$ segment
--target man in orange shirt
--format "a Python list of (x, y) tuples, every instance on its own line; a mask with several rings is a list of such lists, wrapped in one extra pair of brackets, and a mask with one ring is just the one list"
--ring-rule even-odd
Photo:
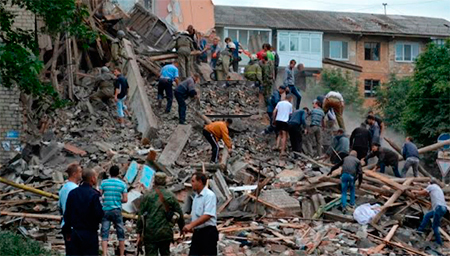
[(205, 126), (203, 130), (203, 134), (212, 147), (212, 154), (210, 162), (213, 163), (218, 163), (219, 147), (218, 142), (221, 138), (227, 147), (230, 153), (232, 149), (232, 143), (229, 134), (228, 128), (232, 123), (232, 119), (228, 119), (224, 122), (220, 121), (213, 122)]

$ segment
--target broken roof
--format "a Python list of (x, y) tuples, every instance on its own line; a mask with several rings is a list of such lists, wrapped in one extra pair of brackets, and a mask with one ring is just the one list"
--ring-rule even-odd
[(396, 15), (389, 15), (358, 13), (321, 11), (282, 9), (233, 6), (216, 6), (214, 7), (215, 17), (215, 22), (217, 27), (252, 27), (267, 28), (286, 29), (307, 30), (353, 34), (371, 34), (421, 36), (430, 37), (446, 37), (450, 36), (450, 22), (444, 19), (436, 18)]

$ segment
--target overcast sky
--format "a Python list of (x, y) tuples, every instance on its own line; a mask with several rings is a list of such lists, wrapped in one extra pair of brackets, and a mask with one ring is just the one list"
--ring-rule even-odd
[(382, 3), (387, 3), (387, 14), (391, 14), (432, 17), (443, 18), (450, 21), (450, 0), (365, 0), (364, 1), (358, 0), (213, 0), (215, 5), (249, 6), (258, 7), (266, 7), (292, 9), (301, 9), (316, 10), (331, 11), (354, 12), (373, 13), (384, 14), (384, 9)]

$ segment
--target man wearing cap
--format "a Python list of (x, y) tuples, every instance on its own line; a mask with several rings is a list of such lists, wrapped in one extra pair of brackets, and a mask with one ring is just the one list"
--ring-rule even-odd
[(173, 240), (173, 228), (176, 221), (180, 230), (183, 230), (185, 224), (182, 210), (175, 195), (166, 188), (166, 181), (167, 177), (165, 173), (161, 172), (156, 172), (154, 179), (154, 187), (149, 193), (145, 194), (141, 202), (137, 224), (137, 239), (138, 249), (140, 249), (143, 243), (146, 255), (151, 256), (166, 255), (170, 255), (170, 245)]
[(341, 128), (340, 128), (336, 130), (335, 131), (335, 135), (333, 139), (332, 143), (328, 149), (327, 154), (330, 158), (331, 163), (336, 164), (338, 163), (347, 156), (348, 156), (350, 147), (349, 146), (349, 140), (344, 133), (346, 132)]
[(164, 99), (164, 91), (167, 99), (167, 105), (165, 110), (165, 114), (170, 112), (173, 100), (173, 82), (177, 85), (179, 84), (179, 75), (178, 68), (179, 64), (178, 61), (173, 61), (172, 64), (165, 65), (161, 70), (158, 85), (158, 92), (157, 96), (158, 102), (158, 107), (161, 108), (163, 97)]
[(295, 77), (294, 70), (296, 63), (296, 62), (293, 58), (290, 62), (288, 67), (286, 67), (285, 72), (284, 82), (283, 84), (289, 88), (290, 93), (292, 93), (296, 98), (296, 105), (295, 109), (299, 109), (302, 97), (295, 86)]
[(336, 117), (339, 127), (345, 130), (345, 125), (343, 117), (343, 113), (344, 107), (345, 106), (343, 97), (339, 92), (331, 91), (330, 92), (326, 94), (323, 105), (323, 109), (325, 113), (328, 113), (332, 108), (334, 112), (336, 116)]
[(225, 81), (228, 75), (232, 57), (232, 52), (234, 51), (236, 47), (234, 43), (230, 42), (229, 42), (226, 47), (220, 54), (220, 56), (217, 62), (216, 70), (217, 78), (218, 81)]
[(273, 126), (273, 113), (278, 103), (282, 98), (286, 96), (286, 92), (287, 88), (285, 85), (280, 85), (282, 86), (279, 86), (278, 90), (274, 91), (267, 105), (267, 113), (269, 117), (270, 123), (267, 129), (263, 132), (267, 134), (272, 132), (275, 131), (275, 126)]
[(97, 102), (101, 102), (108, 103), (109, 100), (114, 98), (114, 83), (115, 77), (105, 65), (104, 67), (102, 67), (100, 72), (101, 72), (96, 78), (94, 91), (96, 91), (96, 92), (92, 94), (89, 98), (90, 101)]
[(382, 148), (379, 143), (372, 143), (372, 150), (369, 155), (366, 156), (364, 160), (362, 160), (362, 165), (365, 166), (370, 158), (372, 158), (376, 156), (378, 160), (377, 164), (372, 171), (376, 171), (378, 168), (382, 174), (383, 172), (384, 174), (386, 166), (392, 166), (393, 171), (396, 177), (401, 177), (401, 176), (398, 170), (398, 154), (395, 152), (386, 148)]
[(262, 80), (262, 69), (258, 62), (256, 55), (252, 54), (254, 55), (251, 55), (251, 59), (246, 67), (245, 66), (244, 77), (249, 81), (250, 81), (254, 82), (256, 87), (258, 87), (262, 92), (261, 88)]
[(177, 52), (178, 56), (179, 69), (180, 73), (180, 78), (184, 79), (191, 75), (190, 74), (191, 71), (190, 68), (192, 58), (191, 57), (191, 51), (195, 50), (194, 46), (194, 42), (192, 38), (186, 33), (179, 33), (175, 41), (175, 48)]
[(112, 43), (111, 49), (111, 53), (113, 68), (119, 68), (124, 69), (126, 63), (122, 60), (124, 59), (128, 59), (128, 57), (125, 50), (125, 43), (123, 39), (125, 38), (125, 33), (122, 29), (117, 32), (117, 37)]
[[(64, 215), (66, 208), (67, 199), (69, 194), (73, 189), (77, 188), (80, 181), (82, 177), (82, 169), (80, 165), (75, 163), (69, 165), (66, 171), (68, 175), (68, 179), (59, 192), (59, 200), (58, 204), (61, 215), (65, 216)], [(65, 233), (63, 233), (64, 237), (65, 246), (66, 254), (70, 256), (71, 250), (70, 245), (71, 247), (70, 239), (68, 240)], [(64, 228), (65, 222), (62, 217), (61, 228)]]
[(264, 100), (268, 106), (269, 98), (273, 90), (273, 83), (274, 69), (274, 65), (268, 60), (268, 56), (267, 55), (262, 57), (261, 63), (262, 77), (263, 86), (263, 90)]
[(425, 228), (427, 227), (430, 220), (433, 216), (432, 228), (436, 239), (436, 244), (442, 245), (443, 243), (440, 234), (439, 227), (440, 229), (440, 224), (442, 217), (446, 214), (447, 210), (447, 206), (442, 188), (437, 184), (436, 178), (432, 178), (430, 183), (426, 189), (419, 190), (413, 190), (412, 192), (419, 196), (425, 196), (429, 195), (431, 200), (432, 209), (425, 215), (418, 229), (419, 232), (424, 232)]

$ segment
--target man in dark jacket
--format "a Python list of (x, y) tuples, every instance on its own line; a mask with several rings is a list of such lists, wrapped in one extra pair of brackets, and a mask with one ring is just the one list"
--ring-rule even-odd
[(399, 172), (398, 169), (398, 154), (395, 152), (391, 150), (384, 148), (381, 147), (380, 144), (376, 143), (372, 143), (372, 150), (370, 154), (366, 156), (364, 160), (362, 160), (363, 167), (369, 161), (367, 160), (376, 156), (378, 160), (377, 164), (372, 171), (376, 171), (378, 168), (382, 174), (385, 172), (385, 167), (388, 166), (392, 166), (393, 171), (396, 177), (401, 177)]
[(419, 156), (419, 153), (417, 147), (413, 142), (413, 138), (411, 137), (406, 137), (404, 147), (403, 145), (402, 154), (403, 158), (405, 161), (405, 163), (401, 173), (402, 177), (406, 177), (405, 176), (411, 166), (413, 170), (414, 177), (418, 177)]
[(304, 130), (306, 127), (306, 114), (305, 112), (302, 108), (301, 110), (297, 110), (291, 114), (291, 115), (288, 122), (289, 128), (289, 137), (291, 142), (292, 150), (299, 153), (302, 151), (302, 134)]
[(175, 92), (175, 97), (178, 103), (179, 120), (179, 124), (185, 124), (186, 120), (186, 113), (187, 107), (185, 101), (187, 99), (190, 97), (195, 97), (197, 96), (197, 92), (195, 89), (195, 84), (197, 84), (200, 80), (200, 75), (198, 74), (194, 74), (193, 76), (188, 78), (182, 82), (176, 87)]
[(369, 125), (369, 132), (371, 133), (372, 139), (372, 144), (375, 143), (381, 144), (381, 133), (380, 128), (374, 116), (370, 116), (370, 114), (367, 118), (367, 122)]
[(100, 200), (101, 200), (101, 193), (93, 188), (97, 183), (97, 179), (95, 171), (91, 170), (83, 170), (82, 178), (83, 182), (79, 187), (74, 189), (69, 193), (64, 214), (65, 225), (63, 227), (63, 232), (67, 240), (71, 242), (71, 252), (66, 253), (69, 255), (99, 255), (99, 250), (98, 229), (104, 214)]
[(341, 194), (342, 192), (341, 201), (342, 209), (344, 213), (346, 212), (347, 196), (347, 189), (350, 189), (350, 206), (354, 209), (355, 201), (355, 186), (356, 180), (359, 180), (358, 189), (361, 185), (363, 176), (362, 169), (360, 161), (357, 157), (357, 152), (354, 150), (352, 150), (349, 156), (346, 157), (338, 163), (332, 167), (328, 175), (329, 175), (335, 170), (342, 166), (341, 183)]
[(349, 146), (349, 140), (344, 131), (341, 127), (339, 129), (335, 131), (335, 135), (333, 139), (332, 144), (328, 149), (327, 153), (326, 153), (330, 158), (330, 160), (332, 164), (336, 164), (338, 163), (347, 156), (348, 156), (350, 147)]
[(174, 194), (165, 188), (167, 176), (161, 172), (155, 173), (154, 188), (150, 193), (146, 194), (142, 200), (140, 207), (137, 225), (137, 230), (138, 236), (137, 240), (138, 248), (139, 249), (143, 242), (145, 249), (146, 256), (158, 256), (158, 253), (163, 256), (170, 255), (170, 243), (173, 242), (173, 231), (174, 221), (176, 220), (181, 231), (185, 224), (181, 208)]
[(351, 150), (355, 150), (357, 153), (357, 158), (361, 160), (362, 159), (367, 156), (368, 153), (371, 148), (372, 142), (372, 138), (371, 133), (367, 130), (366, 125), (365, 123), (361, 123), (361, 126), (356, 128), (352, 133), (350, 139), (350, 146)]

